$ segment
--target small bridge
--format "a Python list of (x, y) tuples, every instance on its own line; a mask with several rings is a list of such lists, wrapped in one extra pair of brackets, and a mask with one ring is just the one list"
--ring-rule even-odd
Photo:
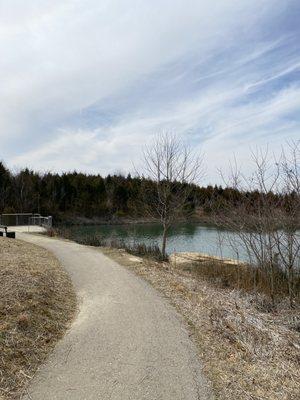
[(11, 227), (14, 226), (14, 227), (21, 226), (39, 226), (48, 229), (52, 227), (52, 216), (42, 216), (38, 213), (12, 213), (8, 214), (1, 214), (0, 217), (0, 225)]

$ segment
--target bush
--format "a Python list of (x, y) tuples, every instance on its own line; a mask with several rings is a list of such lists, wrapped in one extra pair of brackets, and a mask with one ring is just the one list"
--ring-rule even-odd
[(135, 244), (125, 246), (125, 250), (129, 253), (140, 256), (145, 256), (151, 258), (152, 258), (158, 261), (167, 261), (169, 257), (163, 257), (163, 255), (158, 245), (154, 243), (153, 244), (147, 245), (143, 243), (133, 243)]

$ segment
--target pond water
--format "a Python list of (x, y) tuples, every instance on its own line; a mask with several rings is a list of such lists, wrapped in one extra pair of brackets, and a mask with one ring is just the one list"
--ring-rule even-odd
[[(187, 223), (189, 224), (180, 224), (170, 229), (167, 245), (167, 250), (168, 254), (175, 252), (199, 252), (226, 258), (231, 258), (243, 260), (247, 258), (240, 246), (236, 245), (237, 238), (234, 233), (219, 229), (214, 226)], [(131, 243), (135, 241), (147, 244), (157, 243), (160, 247), (162, 236), (162, 228), (156, 224), (136, 224), (134, 225), (96, 225), (73, 227), (71, 229), (76, 235), (83, 236), (93, 234), (98, 234), (105, 238), (115, 237), (122, 239), (127, 243)], [(233, 249), (232, 241), (235, 245)]]

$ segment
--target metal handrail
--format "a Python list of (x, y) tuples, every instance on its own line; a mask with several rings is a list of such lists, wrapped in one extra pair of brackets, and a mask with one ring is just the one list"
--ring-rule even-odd
[(37, 225), (42, 226), (48, 228), (52, 227), (52, 216), (48, 216), (46, 217), (42, 216), (38, 213), (6, 213), (0, 215), (0, 225), (5, 221), (6, 226), (17, 226), (21, 225), (22, 226)]

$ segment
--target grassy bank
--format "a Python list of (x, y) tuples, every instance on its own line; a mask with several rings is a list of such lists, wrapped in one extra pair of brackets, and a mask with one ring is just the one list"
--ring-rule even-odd
[(31, 244), (12, 239), (0, 238), (0, 372), (0, 399), (18, 399), (24, 391), (28, 382), (33, 376), (37, 368), (45, 359), (58, 340), (62, 337), (74, 315), (76, 302), (74, 291), (69, 278), (63, 270), (55, 257), (45, 250)]
[(289, 302), (284, 295), (278, 300), (276, 309), (270, 307), (270, 300), (267, 294), (235, 287), (236, 280), (230, 277), (237, 266), (227, 267), (227, 272), (219, 277), (214, 273), (225, 266), (218, 264), (214, 270), (212, 263), (204, 265), (201, 271), (198, 265), (186, 265), (154, 262), (149, 259), (133, 260), (125, 251), (107, 248), (103, 250), (106, 254), (148, 281), (165, 295), (186, 319), (191, 333), (196, 341), (205, 374), (212, 383), (217, 399), (224, 400), (298, 400), (300, 391), (300, 307), (298, 303), (294, 309), (289, 308)]
[[(272, 308), (275, 310), (278, 304), (287, 299), (289, 294), (288, 281), (288, 277), (283, 271), (278, 268), (274, 268), (272, 272), (272, 282), (271, 280), (270, 271), (266, 268), (257, 267), (253, 265), (243, 264), (229, 264), (215, 260), (206, 259), (200, 262), (184, 263), (183, 268), (197, 278), (203, 279), (218, 287), (241, 291), (241, 292), (264, 297), (265, 299), (265, 305), (268, 309)], [(300, 305), (300, 273), (294, 277), (294, 298), (295, 306)], [(275, 296), (272, 302), (272, 284)]]

